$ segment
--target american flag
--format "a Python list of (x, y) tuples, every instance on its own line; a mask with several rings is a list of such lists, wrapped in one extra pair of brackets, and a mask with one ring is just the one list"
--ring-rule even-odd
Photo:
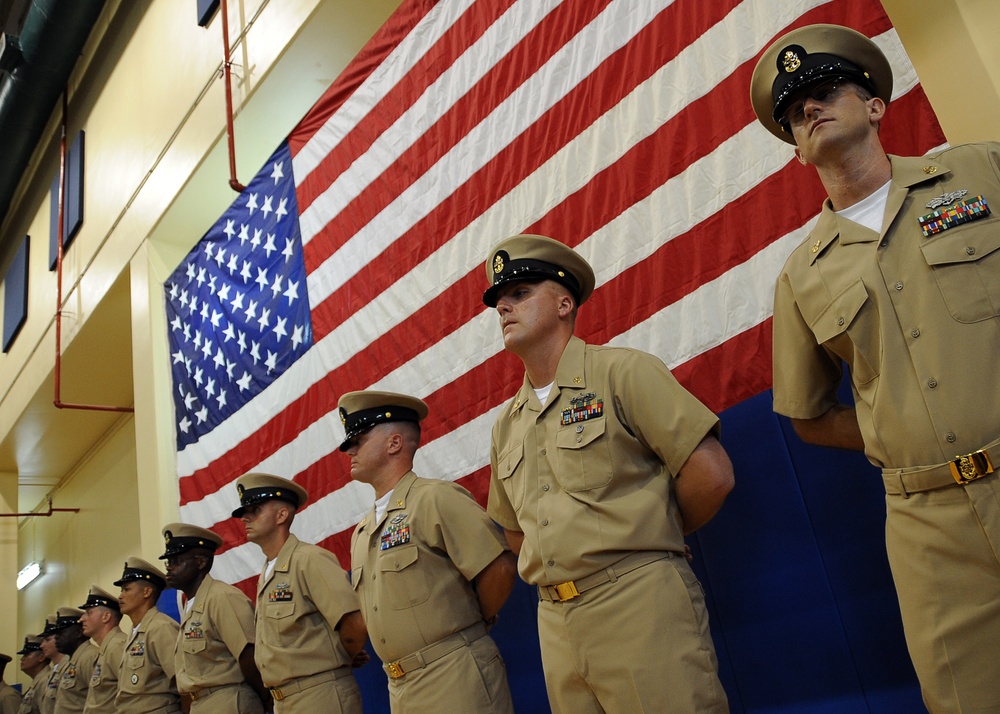
[(212, 528), (226, 539), (212, 574), (251, 592), (262, 558), (230, 514), (237, 502), (234, 479), (256, 469), (294, 478), (311, 496), (292, 528), (302, 539), (328, 547), (347, 565), (350, 531), (371, 506), (374, 492), (353, 482), (337, 446), (344, 435), (335, 404), (343, 392), (372, 387), (415, 394), (431, 406), (415, 468), (420, 475), (458, 481), (485, 501), (491, 424), (521, 383), (521, 365), (503, 351), (496, 315), (481, 304), (486, 253), (497, 240), (520, 231), (547, 234), (576, 248), (595, 267), (598, 288), (578, 320), (577, 334), (589, 342), (637, 347), (659, 355), (689, 389), (717, 412), (770, 387), (770, 318), (774, 279), (790, 250), (804, 239), (825, 197), (812, 169), (793, 162), (793, 152), (756, 123), (747, 94), (755, 59), (774, 38), (799, 25), (822, 22), (850, 25), (876, 40), (895, 68), (894, 96), (882, 141), (894, 153), (921, 154), (945, 141), (895, 32), (877, 0), (406, 0), (337, 80), (165, 284), (174, 372), (182, 520)]

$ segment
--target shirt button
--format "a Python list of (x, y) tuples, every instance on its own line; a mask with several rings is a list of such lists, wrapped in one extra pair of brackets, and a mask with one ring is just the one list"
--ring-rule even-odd
[(956, 441), (956, 437), (954, 433), (949, 431), (946, 436), (946, 440), (950, 443), (954, 443)]
[(576, 438), (576, 442), (578, 443), (582, 442), (582, 436), (577, 436)]
[(969, 246), (966, 250), (967, 254), (971, 256), (976, 254), (976, 250), (973, 246)]
[(901, 291), (903, 288), (903, 284), (901, 281), (897, 281), (894, 286), (897, 291)]
[(543, 526), (547, 526), (548, 524), (548, 519), (544, 519), (539, 523)]
[(384, 644), (385, 642), (385, 638), (380, 638), (382, 643)]
[(842, 326), (845, 324), (845, 320), (843, 317), (839, 317), (837, 321), (838, 326)]
[(914, 328), (910, 333), (913, 338), (917, 338), (921, 335), (919, 329)]
[(551, 567), (552, 566), (554, 566), (554, 560), (551, 560), (551, 559), (547, 561), (547, 565)]
[(927, 383), (930, 388), (936, 388), (936, 386), (938, 386), (936, 379), (930, 378)]
[(545, 456), (547, 451), (545, 448), (543, 448), (540, 453), (543, 456)]
[(374, 605), (373, 608), (374, 611), (377, 611), (378, 610), (378, 606), (376, 605)]
[(547, 492), (548, 490), (549, 492), (550, 487), (547, 483), (542, 486), (542, 490)]

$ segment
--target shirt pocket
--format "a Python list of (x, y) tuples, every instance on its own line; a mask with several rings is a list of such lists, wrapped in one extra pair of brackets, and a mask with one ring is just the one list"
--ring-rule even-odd
[(568, 492), (586, 491), (606, 486), (611, 482), (613, 475), (613, 463), (611, 458), (607, 428), (607, 416), (597, 418), (560, 426), (556, 435), (556, 453), (552, 455), (555, 461), (552, 465), (553, 474), (563, 489)]
[(877, 311), (862, 280), (857, 280), (833, 299), (829, 305), (819, 314), (810, 326), (818, 342), (850, 365), (853, 380), (857, 386), (866, 384), (878, 376), (881, 353), (881, 342)]
[(497, 477), (500, 481), (514, 509), (519, 512), (523, 504), (525, 485), (525, 475), (522, 467), (524, 450), (523, 443), (518, 443), (510, 448), (507, 452), (498, 459), (497, 470)]
[(274, 602), (266, 603), (264, 607), (264, 612), (266, 624), (270, 631), (278, 633), (280, 635), (289, 631), (296, 626), (295, 609), (295, 601), (285, 601), (283, 602)]
[(990, 218), (951, 228), (925, 241), (920, 247), (931, 270), (949, 312), (956, 321), (970, 323), (996, 317), (1000, 312), (1000, 253), (1000, 218)]
[(380, 592), (385, 594), (390, 607), (395, 610), (409, 609), (426, 601), (429, 597), (429, 589), (426, 577), (418, 562), (418, 549), (416, 545), (392, 547), (381, 553), (378, 561), (379, 577), (385, 579)]
[(184, 663), (186, 667), (190, 668), (193, 674), (199, 674), (203, 675), (211, 669), (213, 663), (208, 660), (204, 655), (207, 645), (207, 640), (204, 638), (186, 638), (181, 635), (180, 649), (186, 656)]

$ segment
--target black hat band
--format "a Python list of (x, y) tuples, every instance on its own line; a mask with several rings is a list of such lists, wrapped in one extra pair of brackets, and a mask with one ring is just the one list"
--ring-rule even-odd
[(116, 611), (120, 611), (120, 607), (119, 602), (115, 599), (110, 599), (99, 595), (89, 594), (87, 600), (83, 605), (79, 606), (82, 611), (96, 607), (105, 607)]
[(535, 280), (552, 280), (561, 284), (571, 292), (578, 304), (580, 300), (580, 285), (576, 278), (567, 270), (557, 265), (536, 259), (524, 258), (520, 259), (495, 261), (495, 265), (501, 268), (500, 272), (494, 272), (492, 285), (486, 292), (483, 299), (485, 304), (490, 307), (496, 307), (496, 295), (500, 287), (508, 283), (520, 281)]
[(345, 440), (339, 447), (341, 451), (346, 451), (352, 441), (363, 433), (377, 425), (383, 423), (402, 421), (419, 423), (420, 417), (416, 411), (407, 407), (395, 406), (382, 406), (374, 408), (365, 409), (349, 414), (341, 407), (341, 418), (345, 428)]
[(792, 95), (800, 90), (824, 80), (836, 78), (844, 78), (859, 85), (875, 96), (876, 92), (869, 75), (861, 68), (846, 59), (828, 54), (818, 53), (805, 56), (798, 60), (800, 64), (795, 72), (790, 73), (779, 71), (772, 86), (773, 105), (772, 118), (777, 124), (783, 124), (783, 117), (791, 103)]
[(213, 542), (201, 537), (193, 536), (173, 536), (166, 543), (164, 555), (159, 556), (160, 560), (181, 554), (191, 549), (198, 548), (203, 548), (213, 552), (219, 547)]

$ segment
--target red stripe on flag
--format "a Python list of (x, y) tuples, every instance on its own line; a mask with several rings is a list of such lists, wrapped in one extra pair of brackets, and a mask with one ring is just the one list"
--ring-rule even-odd
[[(364, 119), (342, 138), (316, 169), (299, 184), (297, 194), (300, 212), (305, 211), (328, 186), (370, 148), (375, 141), (408, 109), (412, 101), (419, 97), (513, 4), (514, 0), (495, 0), (473, 4), (443, 35), (432, 50), (420, 57), (399, 83), (390, 89), (370, 110)], [(421, 17), (403, 24), (407, 34)], [(366, 72), (359, 78), (363, 81), (375, 69), (366, 67)], [(386, 56), (395, 48), (386, 46), (382, 48)], [(323, 122), (334, 113), (324, 111)], [(307, 270), (313, 269), (307, 256)]]

